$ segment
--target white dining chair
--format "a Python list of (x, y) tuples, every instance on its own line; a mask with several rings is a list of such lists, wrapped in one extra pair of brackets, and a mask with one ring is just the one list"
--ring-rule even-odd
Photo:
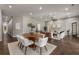
[(59, 34), (58, 32), (57, 36), (53, 36), (53, 34), (51, 34), (51, 38), (56, 40), (60, 40), (64, 39), (65, 35), (65, 32), (63, 32)]
[(25, 49), (25, 53), (26, 55), (27, 48), (28, 46), (33, 44), (34, 42), (30, 40), (26, 39), (28, 38), (23, 38), (22, 44), (23, 44)]
[(46, 34), (41, 34), (44, 39), (45, 35)]
[[(23, 37), (24, 36), (19, 36), (20, 40), (21, 38), (20, 42), (21, 42), (23, 46), (21, 46), (25, 48), (25, 53), (23, 54), (26, 54), (27, 48), (28, 46), (33, 44), (34, 42), (28, 39)], [(19, 40), (18, 39), (18, 41), (19, 41)]]
[(60, 34), (60, 39), (63, 40), (66, 34), (64, 33), (66, 32), (64, 32)]
[(21, 49), (22, 46), (22, 41), (21, 37), (20, 39), (21, 35), (16, 35), (18, 42), (18, 47), (19, 45)]
[(48, 37), (44, 37), (46, 38), (39, 38), (37, 42), (35, 42), (35, 45), (39, 47), (40, 47), (40, 54), (42, 54), (42, 47), (46, 47), (45, 48), (47, 52), (47, 47), (46, 46), (48, 39)]

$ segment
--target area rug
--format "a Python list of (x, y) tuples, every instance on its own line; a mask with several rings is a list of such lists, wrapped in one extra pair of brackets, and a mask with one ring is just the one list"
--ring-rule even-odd
[[(24, 55), (24, 49), (19, 48), (18, 43), (19, 42), (11, 42), (13, 43), (8, 43), (9, 54), (12, 55)], [(46, 51), (44, 46), (42, 49), (42, 55), (49, 55), (55, 50), (57, 46), (49, 43), (47, 43), (46, 48), (47, 46), (47, 51)], [(31, 49), (33, 48), (28, 47), (26, 53), (28, 55), (40, 55), (40, 48), (37, 47), (36, 50)]]

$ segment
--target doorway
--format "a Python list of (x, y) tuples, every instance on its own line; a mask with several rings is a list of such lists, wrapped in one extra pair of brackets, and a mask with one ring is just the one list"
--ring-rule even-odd
[(73, 37), (77, 37), (77, 22), (73, 22), (72, 25), (72, 35)]

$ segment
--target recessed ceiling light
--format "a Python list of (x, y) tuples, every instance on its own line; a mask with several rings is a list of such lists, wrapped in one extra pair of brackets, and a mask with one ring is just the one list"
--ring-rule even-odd
[(65, 8), (65, 11), (68, 11), (69, 9), (70, 8)]
[(39, 9), (42, 10), (44, 8), (40, 7)]
[(72, 13), (67, 13), (67, 15), (70, 15)]
[(12, 8), (12, 5), (7, 6), (10, 8)]
[(32, 12), (29, 14), (32, 15)]

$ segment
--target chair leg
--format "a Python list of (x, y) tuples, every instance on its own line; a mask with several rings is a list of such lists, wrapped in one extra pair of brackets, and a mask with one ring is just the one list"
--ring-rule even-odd
[(23, 44), (21, 48), (23, 49), (24, 45)]
[(20, 48), (22, 48), (22, 43), (20, 43)]
[(22, 43), (19, 42), (18, 44), (21, 49), (23, 49), (24, 45), (23, 47)]
[(19, 47), (21, 48), (21, 43), (19, 43)]
[(47, 51), (48, 51), (46, 46), (44, 46), (46, 50)]
[(26, 56), (27, 47), (25, 47), (25, 53), (24, 53)]
[(20, 42), (18, 42), (18, 47), (20, 44)]
[(40, 46), (40, 55), (42, 55), (42, 48)]
[(22, 50), (24, 46), (21, 42), (21, 48)]

